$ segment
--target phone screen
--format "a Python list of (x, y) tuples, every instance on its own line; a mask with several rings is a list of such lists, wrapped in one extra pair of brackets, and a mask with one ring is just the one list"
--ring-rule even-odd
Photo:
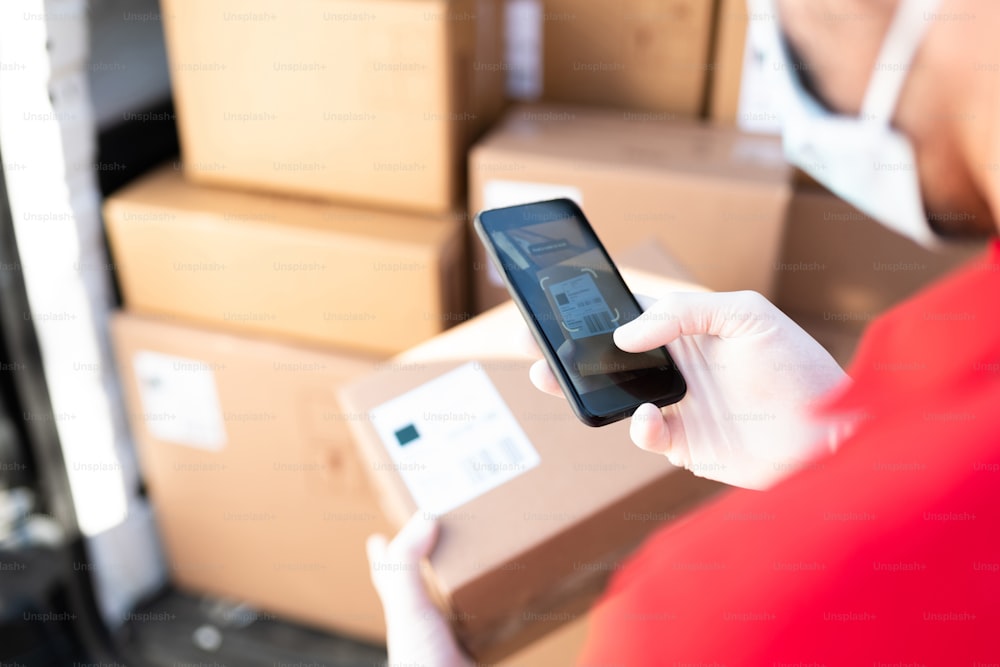
[(612, 331), (642, 314), (640, 308), (579, 208), (567, 199), (484, 212), (479, 218), (503, 271), (563, 368), (566, 378), (572, 385), (588, 412), (599, 415), (636, 407), (640, 401), (654, 401), (664, 393), (683, 393), (683, 382), (665, 347), (638, 354), (621, 351), (613, 342)]

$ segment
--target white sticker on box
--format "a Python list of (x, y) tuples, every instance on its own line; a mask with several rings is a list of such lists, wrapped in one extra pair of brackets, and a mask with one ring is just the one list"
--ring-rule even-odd
[(420, 510), (435, 515), (446, 513), (521, 475), (539, 464), (540, 457), (500, 394), (483, 369), (474, 362), (470, 362), (385, 403), (371, 410), (369, 416), (392, 461)]
[(532, 101), (541, 97), (543, 88), (543, 10), (540, 0), (508, 0), (505, 7), (505, 58), (508, 65), (506, 85), (508, 95), (513, 99), (523, 101)]
[(212, 451), (220, 450), (226, 443), (226, 434), (212, 365), (201, 361), (149, 351), (138, 351), (133, 360), (145, 424), (151, 435), (160, 440)]
[[(572, 200), (579, 206), (583, 208), (583, 197), (581, 189), (568, 185), (515, 181), (494, 179), (486, 181), (483, 187), (483, 209), (492, 209), (513, 206), (554, 199), (565, 198)], [(497, 286), (504, 286), (503, 281), (493, 262), (488, 262), (487, 275), (489, 282)]]
[(739, 97), (737, 123), (740, 128), (749, 132), (772, 134), (780, 134), (781, 128), (778, 103), (778, 97), (772, 93), (779, 88), (775, 78), (783, 74), (766, 66), (762, 44), (766, 43), (767, 38), (761, 31), (771, 29), (764, 22), (777, 20), (772, 16), (763, 15), (758, 18), (751, 16), (746, 37)]

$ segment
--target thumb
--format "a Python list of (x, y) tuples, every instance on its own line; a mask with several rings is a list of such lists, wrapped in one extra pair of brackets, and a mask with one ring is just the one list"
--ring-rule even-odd
[(393, 540), (388, 543), (383, 535), (372, 535), (366, 543), (372, 581), (387, 609), (398, 604), (409, 606), (422, 604), (426, 597), (421, 572), (421, 560), (430, 553), (436, 542), (438, 531), (437, 523), (418, 512), (404, 526)]
[(619, 348), (628, 352), (643, 352), (671, 343), (679, 337), (700, 334), (731, 338), (758, 333), (772, 327), (780, 312), (760, 294), (752, 291), (714, 293), (678, 292), (667, 294), (636, 319), (618, 328), (614, 333), (614, 341)]

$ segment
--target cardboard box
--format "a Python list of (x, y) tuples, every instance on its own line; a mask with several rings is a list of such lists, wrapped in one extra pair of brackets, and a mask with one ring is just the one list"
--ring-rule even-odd
[(500, 0), (299, 0), (291, 3), (274, 0), (163, 0), (162, 9), (186, 175), (199, 182), (244, 186), (322, 198), (445, 213), (463, 198), (465, 154), (472, 141), (496, 118), (504, 103)]
[(339, 345), (382, 354), (397, 352), (440, 332), (456, 320), (465, 319), (465, 216), (432, 218), (339, 207), (326, 204), (209, 188), (186, 182), (177, 169), (167, 166), (119, 191), (107, 200), (104, 211), (106, 226), (125, 302), (131, 311), (179, 316), (198, 323), (251, 333), (277, 335), (309, 343)]
[(737, 124), (737, 117), (739, 112), (740, 90), (744, 67), (744, 57), (749, 19), (747, 8), (747, 0), (720, 0), (716, 21), (715, 39), (709, 98), (708, 117), (714, 121), (730, 124)]
[(776, 304), (788, 312), (859, 331), (880, 314), (973, 257), (984, 249), (983, 243), (957, 245), (943, 252), (930, 251), (891, 231), (827, 191), (813, 188), (798, 188), (790, 205), (787, 231), (781, 257), (776, 267), (779, 278)]
[(392, 531), (382, 514), (351, 443), (345, 414), (335, 396), (337, 386), (377, 368), (377, 360), (351, 355), (318, 352), (282, 344), (185, 326), (171, 321), (121, 313), (112, 318), (111, 327), (124, 395), (144, 479), (155, 511), (173, 582), (186, 590), (248, 602), (262, 611), (376, 641), (384, 640), (382, 608), (369, 580), (364, 541), (370, 533)]
[(544, 99), (555, 102), (615, 107), (650, 112), (662, 117), (695, 116), (703, 112), (715, 0), (633, 0), (629, 2), (602, 2), (595, 0), (541, 0), (544, 9), (542, 42)]
[[(745, 134), (735, 129), (691, 122), (629, 120), (626, 112), (540, 105), (518, 107), (470, 153), (470, 211), (566, 196), (578, 202), (612, 255), (655, 237), (702, 285), (719, 290), (753, 289), (773, 296), (774, 268), (780, 249), (786, 207), (791, 194), (788, 169), (777, 138)], [(478, 238), (472, 239), (473, 275), (477, 310), (486, 309), (508, 297)]]
[[(386, 368), (342, 388), (341, 396), (348, 413), (368, 416), (350, 424), (388, 517), (398, 524), (418, 510), (441, 517), (442, 533), (430, 560), (430, 583), (464, 647), (479, 661), (496, 661), (568, 622), (578, 620), (602, 590), (608, 577), (649, 533), (718, 492), (722, 486), (673, 467), (664, 458), (639, 451), (629, 440), (627, 421), (594, 430), (578, 422), (563, 399), (544, 395), (532, 387), (528, 378), (529, 360), (517, 340), (527, 334), (521, 316), (510, 302), (396, 357)], [(635, 292), (683, 289), (684, 285), (626, 272), (626, 279)]]

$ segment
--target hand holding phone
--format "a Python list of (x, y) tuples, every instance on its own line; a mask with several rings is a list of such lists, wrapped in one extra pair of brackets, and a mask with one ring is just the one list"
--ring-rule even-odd
[(644, 402), (661, 407), (681, 401), (686, 392), (685, 381), (665, 346), (639, 353), (624, 352), (615, 345), (612, 335), (615, 329), (641, 315), (640, 307), (579, 207), (568, 198), (485, 211), (476, 216), (475, 227), (576, 415), (587, 425), (600, 426), (628, 417)]
[[(829, 353), (776, 307), (756, 292), (677, 291), (664, 293), (654, 302), (645, 302), (643, 315), (614, 332), (616, 344), (625, 351), (640, 352), (666, 344), (688, 380), (689, 394), (684, 401), (659, 409), (647, 404), (639, 407), (631, 418), (630, 435), (634, 444), (643, 450), (663, 455), (672, 463), (704, 477), (737, 486), (762, 489), (833, 451), (851, 431), (857, 416), (847, 415), (819, 419), (810, 407), (847, 379), (845, 374)], [(540, 360), (529, 370), (532, 383), (541, 391), (557, 396), (564, 395), (546, 360)]]

